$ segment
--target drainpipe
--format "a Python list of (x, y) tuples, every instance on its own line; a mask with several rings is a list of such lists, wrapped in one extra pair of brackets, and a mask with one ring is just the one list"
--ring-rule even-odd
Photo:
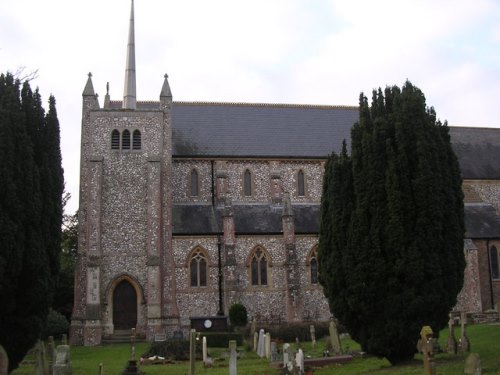
[(214, 164), (214, 160), (211, 160), (211, 182), (212, 204), (212, 211), (214, 215), (215, 224), (217, 229), (217, 239), (218, 261), (218, 287), (219, 309), (216, 315), (222, 316), (224, 315), (223, 300), (223, 289), (222, 291), (223, 277), (222, 269), (221, 252), (222, 242), (218, 225), (217, 219), (215, 216), (216, 209), (215, 202), (215, 183)]
[(488, 266), (489, 284), (490, 298), (491, 308), (493, 309), (495, 308), (494, 303), (493, 281), (492, 276), (491, 261), (490, 257), (491, 253), (489, 243), (490, 239), (487, 239), (487, 254)]

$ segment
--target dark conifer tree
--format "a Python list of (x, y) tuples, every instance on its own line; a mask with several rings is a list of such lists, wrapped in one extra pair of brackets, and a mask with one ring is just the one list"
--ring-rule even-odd
[(447, 125), (437, 121), (434, 110), (427, 108), (423, 93), (407, 81), (402, 89), (395, 87), (374, 91), (371, 106), (364, 95), (360, 96), (360, 116), (351, 133), (351, 156), (332, 156), (326, 164), (323, 193), (319, 256), (320, 278), (333, 313), (368, 353), (386, 357), (392, 363), (408, 360), (413, 357), (420, 330), (423, 325), (430, 325), (437, 332), (446, 325), (448, 313), (456, 302), (456, 297), (462, 286), (465, 263), (463, 252), (464, 218), (460, 170), (451, 146)]
[[(61, 194), (57, 195), (60, 187), (52, 183), (51, 173), (59, 174), (61, 170), (59, 145), (54, 153), (59, 152), (59, 159), (50, 157), (49, 146), (59, 142), (59, 127), (54, 125), (54, 119), (45, 116), (38, 91), (34, 94), (26, 82), (20, 90), (20, 82), (14, 80), (11, 74), (0, 75), (0, 165), (0, 244), (0, 301), (0, 342), (5, 348), (9, 356), (9, 371), (13, 370), (39, 337), (46, 320), (51, 303), (58, 270), (58, 252), (60, 248), (60, 224), (57, 232), (54, 226), (61, 222), (61, 216), (57, 219), (57, 207), (61, 207)], [(54, 129), (51, 135), (47, 130), (50, 124)], [(56, 249), (53, 244), (58, 240)], [(62, 183), (62, 174), (58, 183)]]

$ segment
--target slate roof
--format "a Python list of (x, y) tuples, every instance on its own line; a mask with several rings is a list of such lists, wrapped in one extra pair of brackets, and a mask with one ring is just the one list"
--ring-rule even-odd
[[(211, 235), (222, 234), (222, 209), (213, 207), (207, 204), (175, 204), (173, 208), (173, 235)], [(282, 233), (282, 207), (278, 206), (259, 204), (242, 204), (233, 206), (233, 214), (236, 234), (251, 234), (255, 235), (276, 234)], [(467, 203), (465, 207), (465, 225), (466, 229), (465, 238), (477, 239), (500, 238), (500, 219), (492, 205), (483, 203)], [(319, 234), (320, 205), (313, 205), (300, 204), (293, 207), (296, 234)]]
[[(173, 235), (200, 235), (209, 234), (213, 235), (222, 233), (222, 208), (218, 208), (214, 209), (211, 205), (203, 204), (174, 204), (173, 211)], [(254, 234), (261, 235), (282, 233), (282, 218), (283, 206), (260, 204), (241, 204), (232, 206), (236, 234)], [(319, 233), (320, 206), (318, 204), (300, 204), (292, 206), (294, 214), (295, 228), (297, 234)]]
[[(173, 125), (173, 157), (241, 157), (264, 158), (268, 157), (281, 158), (325, 158), (333, 151), (339, 152), (343, 139), (350, 143), (350, 129), (358, 119), (358, 108), (345, 106), (300, 105), (275, 104), (241, 103), (174, 102), (172, 111)], [(500, 179), (500, 129), (494, 128), (464, 127), (450, 127), (450, 134), (453, 147), (459, 161), (464, 179)], [(137, 102), (137, 110), (159, 110), (159, 102)], [(121, 101), (111, 101), (110, 109), (121, 109)]]
[(358, 107), (349, 107), (259, 104), (201, 103), (192, 103), (174, 102), (172, 113), (173, 131), (173, 156), (264, 157), (324, 158), (334, 150), (340, 150), (343, 139), (350, 139), (350, 129), (358, 117)]
[(465, 238), (469, 238), (474, 239), (479, 238), (483, 239), (492, 238), (500, 238), (500, 218), (496, 213), (495, 209), (492, 205), (483, 203), (472, 203), (468, 204), (465, 204), (465, 223), (466, 231)]

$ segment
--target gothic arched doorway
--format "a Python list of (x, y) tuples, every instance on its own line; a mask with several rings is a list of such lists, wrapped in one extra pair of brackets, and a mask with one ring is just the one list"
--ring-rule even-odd
[(113, 294), (113, 322), (115, 330), (121, 330), (135, 328), (137, 323), (137, 295), (135, 290), (131, 283), (126, 280), (122, 280), (115, 288)]

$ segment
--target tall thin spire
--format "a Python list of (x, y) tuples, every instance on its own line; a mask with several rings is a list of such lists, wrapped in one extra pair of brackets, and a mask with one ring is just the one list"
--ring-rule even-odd
[(124, 98), (122, 108), (127, 109), (136, 109), (136, 81), (135, 58), (135, 45), (134, 22), (134, 0), (131, 0), (131, 10), (130, 19), (129, 34), (127, 50), (126, 70), (125, 77), (124, 94)]

